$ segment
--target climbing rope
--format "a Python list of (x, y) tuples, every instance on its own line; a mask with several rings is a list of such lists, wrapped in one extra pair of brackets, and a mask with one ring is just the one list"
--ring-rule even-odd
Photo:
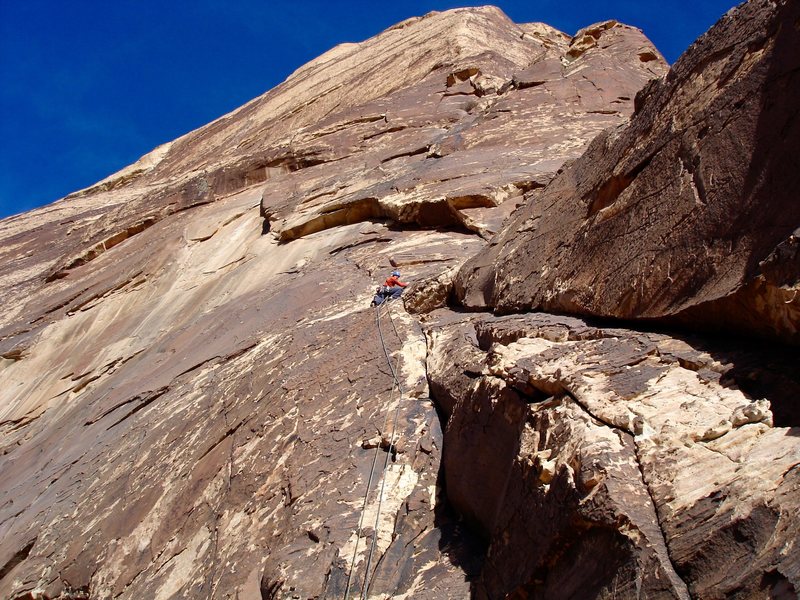
[[(380, 325), (380, 320), (378, 320), (378, 329), (381, 342), (393, 379), (393, 390), (395, 385), (399, 392), (398, 399), (395, 408), (390, 439), (383, 468), (383, 477), (376, 514), (373, 538), (365, 569), (365, 582), (362, 594), (362, 600), (367, 600), (369, 577), (369, 570), (371, 565), (371, 561), (376, 547), (379, 527), (379, 522), (386, 482), (389, 459), (393, 451), (399, 413), (399, 409), (403, 398), (403, 389), (397, 377), (395, 368), (392, 367), (390, 358), (384, 340)], [(394, 325), (390, 307), (386, 307), (393, 329)]]
[[(365, 515), (369, 492), (371, 486), (374, 473), (374, 469), (377, 462), (378, 453), (381, 445), (379, 443), (374, 454), (363, 502), (358, 527), (356, 533), (356, 538), (345, 592), (344, 599), (349, 600), (349, 593), (352, 577), (354, 571), (360, 537), (363, 526), (363, 520)], [(388, 410), (384, 422), (384, 429), (388, 420)]]
[[(379, 527), (379, 522), (385, 488), (389, 457), (394, 447), (395, 436), (400, 407), (403, 395), (403, 391), (396, 373), (396, 368), (399, 364), (399, 355), (393, 368), (383, 335), (380, 322), (381, 312), (381, 306), (377, 306), (376, 311), (376, 321), (380, 340), (392, 377), (393, 381), (389, 396), (390, 402), (396, 387), (400, 393), (395, 408), (390, 439), (383, 468), (383, 479), (380, 490), (372, 540), (365, 568), (364, 584), (362, 590), (362, 600), (366, 600), (369, 587), (369, 571), (376, 546)], [(363, 526), (363, 522), (378, 455), (381, 447), (380, 441), (376, 447), (365, 492), (347, 583), (344, 596), (344, 600), (349, 600), (349, 595), (357, 554), (358, 545)], [(395, 333), (399, 337), (391, 315), (391, 310), (388, 304), (384, 314), (388, 314)], [(390, 411), (386, 411), (381, 438), (386, 430)]]

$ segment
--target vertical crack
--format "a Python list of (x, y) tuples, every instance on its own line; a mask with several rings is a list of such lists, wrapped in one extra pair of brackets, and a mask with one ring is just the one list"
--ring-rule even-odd
[(564, 391), (577, 405), (593, 419), (618, 432), (630, 437), (633, 443), (635, 460), (641, 479), (641, 483), (648, 495), (663, 546), (663, 555), (658, 548), (654, 548), (658, 557), (666, 558), (670, 571), (668, 575), (675, 590), (681, 597), (691, 600), (693, 598), (689, 591), (688, 585), (679, 574), (670, 551), (667, 537), (653, 492), (645, 475), (640, 456), (640, 449), (635, 437), (634, 433), (609, 421), (598, 416), (565, 387)]
[(692, 599), (693, 597), (689, 591), (688, 585), (679, 574), (669, 546), (668, 539), (659, 509), (649, 482), (646, 476), (641, 462), (639, 445), (633, 436), (634, 454), (642, 482), (643, 486), (646, 490), (656, 518), (656, 522), (662, 538), (667, 558), (672, 569), (674, 576), (673, 583), (680, 591), (684, 592), (686, 597)]

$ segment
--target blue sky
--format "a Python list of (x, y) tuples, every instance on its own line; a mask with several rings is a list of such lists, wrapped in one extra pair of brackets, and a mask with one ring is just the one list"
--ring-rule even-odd
[[(99, 180), (130, 163), (157, 146), (209, 122), (282, 82), (293, 70), (340, 42), (361, 41), (408, 17), (471, 3), (436, 1), (354, 2), (261, 0), (159, 0), (0, 0), (0, 218), (43, 205)], [(570, 34), (591, 23), (612, 18), (641, 28), (671, 63), (686, 47), (737, 2), (733, 0), (571, 0), (495, 1), (515, 22), (544, 21)]]

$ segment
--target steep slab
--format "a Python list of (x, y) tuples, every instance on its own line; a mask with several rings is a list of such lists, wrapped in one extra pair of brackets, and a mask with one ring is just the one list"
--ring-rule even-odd
[[(375, 312), (367, 309), (374, 283), (370, 273), (386, 271), (391, 257), (409, 247), (419, 248), (416, 270), (423, 277), (480, 245), (480, 238), (453, 233), (389, 231), (384, 225), (356, 225), (324, 231), (284, 247), (262, 233), (257, 198), (248, 192), (163, 220), (81, 268), (83, 293), (68, 301), (17, 358), (4, 361), (1, 411), (0, 596), (14, 598), (28, 594), (134, 598), (223, 597), (233, 590), (245, 597), (267, 596), (341, 597), (354, 555), (353, 589), (360, 592), (369, 545), (377, 538), (370, 583), (376, 593), (448, 590), (461, 596), (468, 594), (463, 571), (440, 552), (442, 544), (458, 555), (459, 539), (436, 490), (441, 443), (436, 412), (428, 397), (424, 369), (425, 342), (415, 324), (396, 307), (381, 316), (386, 349), (406, 393), (400, 401), (378, 335)], [(368, 442), (395, 431), (397, 449), (384, 478), (380, 468), (388, 451)], [(371, 469), (374, 473), (361, 531), (359, 519)], [(399, 423), (394, 430), (384, 416), (397, 409)], [(377, 528), (377, 489), (385, 487)]]
[[(435, 279), (477, 252), (527, 192), (548, 182), (564, 160), (577, 156), (597, 131), (627, 118), (635, 89), (666, 69), (660, 60), (640, 58), (641, 49), (658, 56), (640, 32), (619, 24), (608, 25), (578, 54), (566, 35), (539, 24), (516, 26), (494, 8), (447, 11), (406, 22), (360, 44), (342, 46), (300, 69), (282, 85), (228, 116), (163, 146), (122, 172), (51, 206), (0, 222), (0, 294), (8, 308), (0, 317), (0, 540), (0, 596), (61, 598), (290, 597), (341, 598), (349, 582), (351, 591), (410, 598), (466, 597), (483, 555), (470, 534), (452, 514), (438, 480), (442, 439), (425, 372), (425, 341), (416, 319), (392, 304), (378, 322), (367, 304), (390, 265), (398, 265), (411, 280)], [(531, 67), (544, 60), (549, 79), (540, 85)], [(393, 384), (393, 368), (404, 389), (402, 403)]]
[(457, 280), (460, 300), (468, 307), (491, 307), (502, 313), (538, 309), (625, 318), (674, 318), (693, 326), (745, 330), (795, 343), (800, 342), (800, 258), (797, 233), (800, 228), (800, 207), (793, 194), (800, 184), (800, 164), (795, 149), (800, 143), (800, 125), (796, 118), (796, 99), (800, 93), (800, 9), (796, 2), (757, 0), (731, 11), (680, 58), (665, 79), (652, 83), (637, 96), (637, 111), (628, 126), (597, 137), (582, 158), (569, 166), (531, 203), (519, 212), (487, 250), (464, 266)]
[[(542, 26), (531, 26), (534, 35), (490, 12), (495, 37), (491, 51), (473, 40), (453, 62), (439, 61), (421, 81), (361, 106), (352, 107), (301, 129), (291, 142), (295, 155), (319, 157), (320, 164), (300, 174), (293, 172), (269, 181), (265, 187), (263, 208), (271, 231), (284, 242), (339, 224), (381, 219), (423, 226), (441, 226), (476, 232), (486, 237), (496, 232), (506, 217), (522, 200), (523, 193), (545, 186), (563, 162), (580, 154), (586, 143), (604, 128), (621, 123), (630, 113), (633, 95), (645, 82), (666, 72), (663, 60), (638, 30), (611, 21), (596, 27), (596, 44), (577, 55), (561, 34)], [(275, 205), (275, 198), (288, 187), (298, 190)]]

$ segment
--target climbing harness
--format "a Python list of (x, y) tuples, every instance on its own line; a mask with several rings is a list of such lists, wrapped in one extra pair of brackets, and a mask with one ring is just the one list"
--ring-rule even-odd
[[(365, 569), (364, 583), (361, 596), (362, 600), (366, 600), (369, 587), (369, 571), (376, 546), (379, 528), (379, 522), (385, 488), (389, 458), (393, 452), (399, 411), (403, 396), (403, 390), (395, 371), (399, 363), (399, 355), (393, 367), (384, 339), (380, 322), (382, 305), (378, 305), (376, 309), (376, 321), (380, 340), (391, 374), (393, 381), (389, 396), (390, 401), (396, 387), (399, 393), (395, 407), (390, 438), (383, 467), (383, 479), (379, 494), (372, 540), (368, 554)], [(362, 530), (363, 522), (378, 455), (382, 444), (378, 443), (375, 450), (363, 502), (347, 583), (344, 596), (344, 600), (349, 600), (349, 595), (357, 554), (358, 545)], [(391, 309), (387, 302), (387, 308), (384, 314), (388, 314), (395, 334), (399, 336), (391, 315)], [(382, 432), (386, 431), (390, 411), (386, 411)]]

